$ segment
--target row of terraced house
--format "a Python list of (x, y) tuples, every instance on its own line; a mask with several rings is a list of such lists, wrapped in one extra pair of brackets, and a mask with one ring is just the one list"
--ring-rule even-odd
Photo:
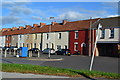
[(65, 20), (64, 19), (62, 23), (52, 22), (51, 24), (47, 25), (44, 23), (37, 24), (33, 24), (33, 26), (27, 25), (25, 27), (19, 26), (19, 28), (14, 27), (12, 28), (2, 28), (1, 32), (0, 41), (0, 46), (2, 47), (6, 46), (8, 47), (12, 46), (23, 47), (28, 47), (29, 49), (34, 48), (39, 48), (41, 51), (45, 49), (46, 48), (52, 48), (56, 50), (61, 49), (70, 49), (71, 53), (74, 54), (78, 52), (79, 50), (81, 55), (86, 55), (91, 56), (94, 47), (98, 29), (98, 27), (99, 23), (102, 27), (103, 28), (100, 28), (97, 42), (97, 46), (95, 52), (95, 56), (118, 56), (118, 51), (120, 48), (120, 26), (118, 21), (120, 21), (120, 17), (118, 16), (119, 17), (101, 18), (92, 19), (76, 21), (70, 22)]

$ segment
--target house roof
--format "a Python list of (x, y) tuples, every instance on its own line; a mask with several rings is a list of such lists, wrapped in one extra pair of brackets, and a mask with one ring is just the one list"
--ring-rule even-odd
[(92, 28), (97, 28), (99, 23), (102, 25), (102, 28), (107, 28), (120, 27), (120, 25), (118, 21), (120, 21), (120, 16), (116, 17), (112, 17), (108, 18), (101, 18), (99, 22), (92, 26)]
[(49, 32), (50, 29), (50, 32), (65, 31), (81, 30), (85, 29), (89, 29), (90, 27), (90, 22), (95, 25), (92, 25), (92, 28), (97, 28), (99, 23), (104, 27), (102, 28), (113, 27), (118, 27), (119, 26), (118, 21), (119, 19), (120, 21), (120, 17), (114, 17), (112, 18), (98, 18), (94, 19), (82, 20), (78, 21), (68, 22), (64, 24), (61, 23), (57, 23), (54, 25), (49, 24), (51, 25), (45, 25), (41, 27), (39, 24), (37, 27), (26, 28), (28, 29), (24, 28), (25, 29), (17, 29), (13, 31), (9, 30), (11, 31), (4, 31), (2, 35), (12, 35), (23, 34), (40, 33)]
[(60, 24), (50, 25), (52, 24), (48, 25), (45, 25), (42, 27), (39, 26), (34, 28), (35, 27), (32, 27), (27, 29), (23, 29), (17, 30), (19, 29), (12, 31), (7, 31), (3, 32), (3, 35), (8, 35), (23, 34), (34, 33), (38, 33), (49, 32), (50, 29), (50, 32), (62, 31), (66, 31), (77, 30), (88, 29), (90, 26), (90, 20), (93, 24), (96, 20), (100, 19), (98, 18), (95, 19), (93, 19), (89, 20), (91, 19), (87, 20), (83, 20), (71, 22), (67, 22), (66, 24), (62, 24), (58, 23)]

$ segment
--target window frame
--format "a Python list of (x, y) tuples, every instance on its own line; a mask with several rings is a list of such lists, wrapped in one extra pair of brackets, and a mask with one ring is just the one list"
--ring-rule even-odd
[(113, 39), (114, 37), (114, 32), (115, 34), (114, 28), (110, 28), (110, 37), (108, 38)]
[(74, 45), (74, 51), (78, 51), (78, 42), (75, 42)]
[(62, 37), (61, 33), (58, 33), (58, 39), (61, 39)]
[(78, 35), (79, 35), (77, 30), (76, 32), (75, 30), (75, 39), (78, 39)]
[[(104, 39), (105, 37), (105, 29), (101, 29), (101, 35), (100, 39)], [(104, 32), (103, 33), (103, 31), (104, 31)]]

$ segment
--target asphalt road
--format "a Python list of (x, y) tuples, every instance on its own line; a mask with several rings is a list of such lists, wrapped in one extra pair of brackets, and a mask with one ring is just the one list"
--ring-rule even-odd
[[(47, 59), (48, 55), (41, 55), (41, 57), (39, 58), (35, 57), (29, 58), (17, 58), (10, 55), (7, 55), (7, 58), (4, 58), (3, 56), (2, 61), (4, 63), (8, 63), (13, 64), (11, 63), (26, 64), (39, 65), (46, 66), (50, 66), (64, 68), (79, 69), (85, 69), (89, 70), (90, 63), (91, 57), (87, 56), (71, 56), (55, 55), (51, 55), (51, 59), (49, 59), (51, 60)], [(119, 58), (107, 57), (95, 57), (94, 61), (93, 70), (95, 70), (107, 72), (111, 72), (118, 73), (119, 62)], [(5, 77), (5, 74), (2, 80), (34, 80), (32, 79), (37, 80), (114, 80), (116, 79), (106, 79), (102, 78), (102, 79), (101, 78), (97, 79), (99, 78), (95, 79), (97, 78), (92, 78), (84, 76), (84, 78), (58, 78), (60, 77), (54, 78), (56, 77), (52, 78), (48, 77), (44, 78), (46, 77), (43, 78), (43, 76), (38, 76), (40, 77), (36, 76), (37, 77), (33, 76), (33, 78), (30, 78), (29, 75), (25, 76), (24, 74), (23, 77), (19, 75), (18, 76), (18, 77), (13, 75), (13, 79), (12, 76), (10, 79), (9, 76), (10, 76), (9, 73), (7, 77)], [(57, 59), (61, 59), (61, 58), (64, 60), (55, 60)], [(52, 61), (51, 61), (52, 59), (56, 59)], [(46, 58), (47, 60), (47, 61), (45, 60)], [(22, 78), (19, 78), (20, 77)]]
[[(55, 55), (51, 55), (52, 60), (53, 59), (57, 59), (62, 58), (63, 60), (48, 61), (40, 60), (39, 59), (47, 59), (47, 56), (49, 55), (44, 54), (46, 55), (41, 55), (41, 57), (40, 58), (34, 57), (30, 59), (37, 59), (39, 60), (29, 60), (29, 58), (18, 58), (9, 56), (6, 58), (2, 58), (2, 62), (5, 63), (12, 63), (25, 64), (40, 65), (46, 66), (50, 66), (64, 68), (79, 69), (85, 69), (89, 70), (90, 63), (91, 57), (87, 56), (71, 56)], [(120, 60), (119, 58), (107, 57), (95, 57), (94, 61), (93, 70), (95, 70), (107, 72), (111, 72), (118, 73), (119, 71), (118, 66), (119, 68), (119, 60)]]

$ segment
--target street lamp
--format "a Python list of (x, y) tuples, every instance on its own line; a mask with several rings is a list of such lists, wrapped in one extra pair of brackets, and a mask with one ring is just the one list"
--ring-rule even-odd
[[(51, 24), (49, 27), (49, 38), (50, 36), (51, 28)], [(50, 56), (51, 50), (49, 50), (48, 59), (50, 59)], [(48, 18), (51, 20), (55, 18), (53, 17)], [(49, 45), (48, 43), (49, 47), (50, 47), (50, 37), (49, 39)], [(49, 49), (50, 49), (50, 48), (49, 48)]]

